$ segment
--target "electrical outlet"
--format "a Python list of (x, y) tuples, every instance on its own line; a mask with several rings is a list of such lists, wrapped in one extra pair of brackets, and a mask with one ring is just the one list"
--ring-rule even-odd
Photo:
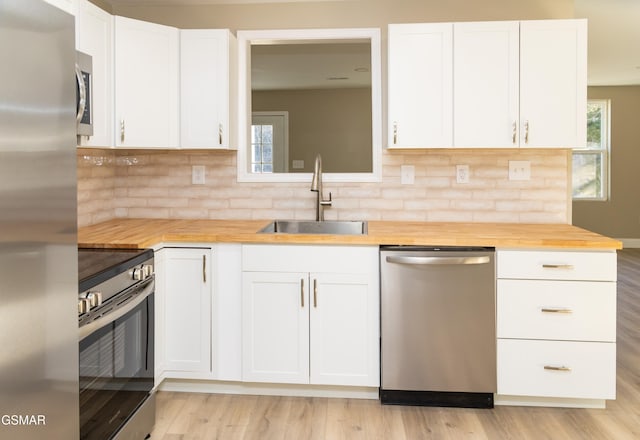
[(530, 161), (509, 161), (509, 180), (520, 181), (526, 181), (531, 179), (531, 174)]
[(456, 182), (460, 184), (464, 184), (469, 183), (470, 178), (469, 175), (469, 165), (456, 165)]
[(295, 160), (295, 158), (292, 162), (292, 168), (295, 169), (304, 169), (304, 160)]
[(401, 184), (414, 184), (415, 176), (415, 167), (412, 165), (402, 165), (401, 168)]
[(192, 184), (205, 184), (205, 166), (199, 165), (193, 165), (192, 168)]

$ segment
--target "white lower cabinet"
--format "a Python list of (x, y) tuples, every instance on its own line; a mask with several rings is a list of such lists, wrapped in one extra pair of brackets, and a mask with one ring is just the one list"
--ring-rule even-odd
[(503, 395), (508, 401), (517, 401), (521, 404), (565, 405), (566, 401), (559, 403), (558, 399), (571, 399), (571, 406), (581, 406), (580, 400), (602, 401), (616, 397), (616, 252), (552, 251), (497, 251), (497, 404)]
[(159, 319), (158, 345), (161, 349), (159, 355), (164, 377), (178, 376), (187, 377), (186, 373), (195, 373), (210, 372), (211, 365), (211, 248), (164, 248), (156, 253), (156, 271), (159, 275), (156, 289), (160, 300), (159, 309), (156, 315)]
[(379, 386), (379, 334), (378, 247), (244, 245), (243, 250), (242, 300), (243, 328), (242, 339), (243, 377), (244, 382), (260, 382), (322, 385)]

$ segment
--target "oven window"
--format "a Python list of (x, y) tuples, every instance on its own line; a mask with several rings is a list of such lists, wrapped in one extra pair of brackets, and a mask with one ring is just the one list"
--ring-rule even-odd
[(80, 373), (80, 439), (108, 439), (123, 425), (140, 404), (146, 399), (154, 384), (153, 345), (153, 293), (136, 308), (117, 320), (100, 328), (79, 343)]

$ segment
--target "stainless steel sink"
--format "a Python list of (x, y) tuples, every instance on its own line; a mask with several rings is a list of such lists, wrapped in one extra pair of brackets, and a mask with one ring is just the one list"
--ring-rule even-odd
[(277, 220), (270, 223), (259, 231), (259, 233), (274, 233), (297, 234), (324, 234), (347, 235), (367, 235), (367, 221), (317, 221), (295, 220)]

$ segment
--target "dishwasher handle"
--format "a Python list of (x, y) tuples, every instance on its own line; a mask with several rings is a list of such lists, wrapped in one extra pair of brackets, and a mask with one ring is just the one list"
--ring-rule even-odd
[(486, 264), (490, 263), (490, 257), (485, 255), (486, 256), (455, 257), (431, 257), (409, 256), (386, 256), (386, 262), (391, 263), (410, 265), (471, 265)]

